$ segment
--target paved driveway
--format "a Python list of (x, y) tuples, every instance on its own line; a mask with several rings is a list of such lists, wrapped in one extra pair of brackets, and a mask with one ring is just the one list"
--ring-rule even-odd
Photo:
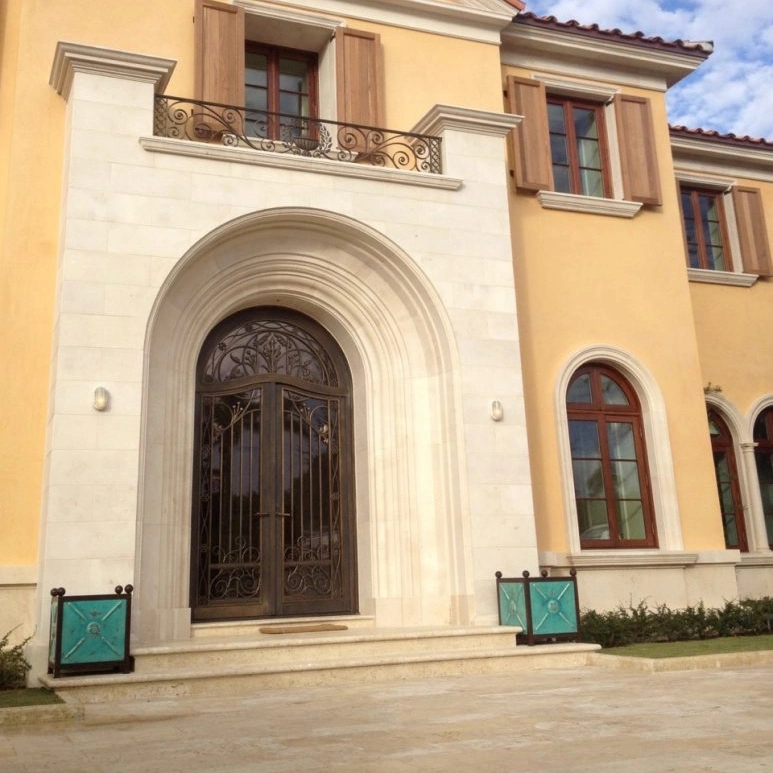
[(647, 674), (596, 668), (538, 671), (502, 676), (465, 676), (264, 691), (249, 697), (177, 700), (87, 707), (84, 719), (14, 729), (0, 727), (0, 772), (5, 773), (128, 773), (154, 771), (169, 773), (266, 773), (337, 771), (356, 773), (459, 773), (463, 771), (537, 773), (684, 773), (773, 771), (773, 666)]

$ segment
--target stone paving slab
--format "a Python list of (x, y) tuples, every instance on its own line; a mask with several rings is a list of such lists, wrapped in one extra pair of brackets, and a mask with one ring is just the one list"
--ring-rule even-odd
[(747, 773), (773, 770), (773, 668), (772, 664), (707, 670), (647, 673), (594, 667), (535, 671), (504, 675), (475, 675), (267, 690), (249, 696), (187, 699), (86, 706), (82, 720), (0, 729), (0, 772), (107, 773), (200, 773), (286, 773), (290, 771), (372, 773), (456, 773), (461, 771), (539, 773)]

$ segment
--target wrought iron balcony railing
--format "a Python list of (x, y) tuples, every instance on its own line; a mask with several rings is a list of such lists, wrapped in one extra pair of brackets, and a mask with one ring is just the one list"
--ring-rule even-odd
[(207, 142), (262, 151), (364, 164), (380, 167), (436, 174), (441, 174), (441, 138), (433, 136), (289, 115), (168, 96), (156, 96), (154, 130), (156, 136)]

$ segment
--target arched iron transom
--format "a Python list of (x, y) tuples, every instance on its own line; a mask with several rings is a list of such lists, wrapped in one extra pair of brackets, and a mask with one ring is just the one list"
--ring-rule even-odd
[(342, 352), (330, 335), (312, 320), (298, 313), (271, 308), (246, 309), (220, 323), (207, 338), (197, 360), (196, 433), (193, 504), (192, 605), (194, 620), (204, 620), (356, 612), (356, 567), (351, 444), (351, 376)]

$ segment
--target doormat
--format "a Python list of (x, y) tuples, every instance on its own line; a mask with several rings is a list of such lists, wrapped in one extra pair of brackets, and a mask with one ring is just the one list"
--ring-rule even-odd
[(281, 625), (268, 626), (259, 628), (260, 633), (267, 634), (282, 634), (308, 632), (319, 632), (347, 630), (348, 626), (342, 624), (322, 623), (317, 624)]

